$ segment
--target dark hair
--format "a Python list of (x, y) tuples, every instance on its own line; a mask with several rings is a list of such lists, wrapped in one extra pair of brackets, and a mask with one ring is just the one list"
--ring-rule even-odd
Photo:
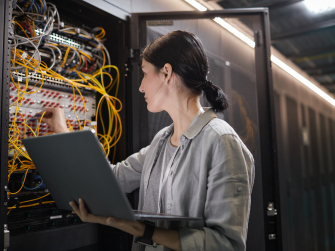
[(173, 72), (179, 76), (186, 87), (195, 95), (200, 96), (203, 91), (206, 97), (215, 112), (222, 112), (229, 107), (227, 97), (220, 87), (207, 80), (207, 75), (209, 71), (209, 64), (201, 42), (197, 36), (189, 32), (178, 30), (169, 33), (158, 38), (145, 48), (141, 56), (148, 62), (154, 65), (158, 72), (166, 63), (169, 63), (172, 67)]

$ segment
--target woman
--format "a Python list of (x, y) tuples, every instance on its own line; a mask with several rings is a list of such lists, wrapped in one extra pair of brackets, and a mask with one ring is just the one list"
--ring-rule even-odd
[[(142, 68), (144, 75), (139, 91), (143, 93), (149, 112), (159, 112), (165, 110), (172, 118), (173, 124), (157, 133), (150, 145), (129, 157), (124, 161), (111, 166), (124, 192), (130, 192), (140, 186), (139, 210), (203, 218), (203, 221), (178, 222), (168, 223), (159, 221), (159, 227), (151, 227), (147, 224), (97, 216), (87, 213), (84, 203), (81, 199), (78, 207), (73, 201), (69, 203), (83, 221), (100, 223), (120, 229), (137, 237), (142, 237), (145, 231), (158, 246), (158, 250), (245, 250), (252, 189), (254, 178), (254, 163), (252, 155), (233, 129), (224, 121), (217, 118), (215, 112), (223, 112), (228, 106), (226, 97), (222, 90), (206, 79), (210, 68), (200, 40), (195, 35), (184, 31), (173, 31), (159, 38), (146, 47), (142, 55)], [(45, 109), (53, 114), (51, 118), (44, 118), (42, 122), (46, 122), (58, 133), (68, 131), (62, 109)], [(203, 109), (200, 104), (200, 96), (203, 92), (213, 108)], [(137, 244), (133, 248), (145, 249)], [(148, 246), (145, 250), (152, 250)]]

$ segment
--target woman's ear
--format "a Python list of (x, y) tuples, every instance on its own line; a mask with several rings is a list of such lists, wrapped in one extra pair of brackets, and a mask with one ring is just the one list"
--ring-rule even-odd
[(173, 73), (172, 70), (172, 66), (168, 63), (166, 63), (162, 68), (162, 74), (163, 72), (165, 82), (167, 83), (171, 81)]

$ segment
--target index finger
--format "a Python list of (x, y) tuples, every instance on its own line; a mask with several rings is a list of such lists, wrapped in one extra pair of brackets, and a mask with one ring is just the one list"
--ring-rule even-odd
[(79, 201), (79, 208), (81, 212), (86, 213), (87, 213), (87, 211), (85, 205), (84, 200), (80, 198)]
[(36, 113), (35, 116), (37, 115), (40, 116), (38, 115), (43, 115), (44, 112), (44, 116), (42, 117), (47, 118), (51, 118), (53, 114), (53, 108), (45, 108), (40, 112)]
[(72, 201), (70, 202), (69, 203), (75, 213), (79, 216), (80, 216), (80, 211), (78, 207), (75, 202)]

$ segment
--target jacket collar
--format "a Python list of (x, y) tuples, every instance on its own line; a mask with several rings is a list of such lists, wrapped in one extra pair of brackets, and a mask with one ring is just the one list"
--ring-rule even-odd
[[(212, 119), (217, 117), (215, 113), (212, 109), (213, 108), (204, 108), (205, 112), (196, 120), (194, 124), (187, 129), (183, 134), (183, 135), (189, 139), (192, 139), (199, 134), (205, 125), (209, 123)], [(169, 136), (172, 133), (174, 126), (172, 123), (166, 130), (163, 137), (165, 138)]]

